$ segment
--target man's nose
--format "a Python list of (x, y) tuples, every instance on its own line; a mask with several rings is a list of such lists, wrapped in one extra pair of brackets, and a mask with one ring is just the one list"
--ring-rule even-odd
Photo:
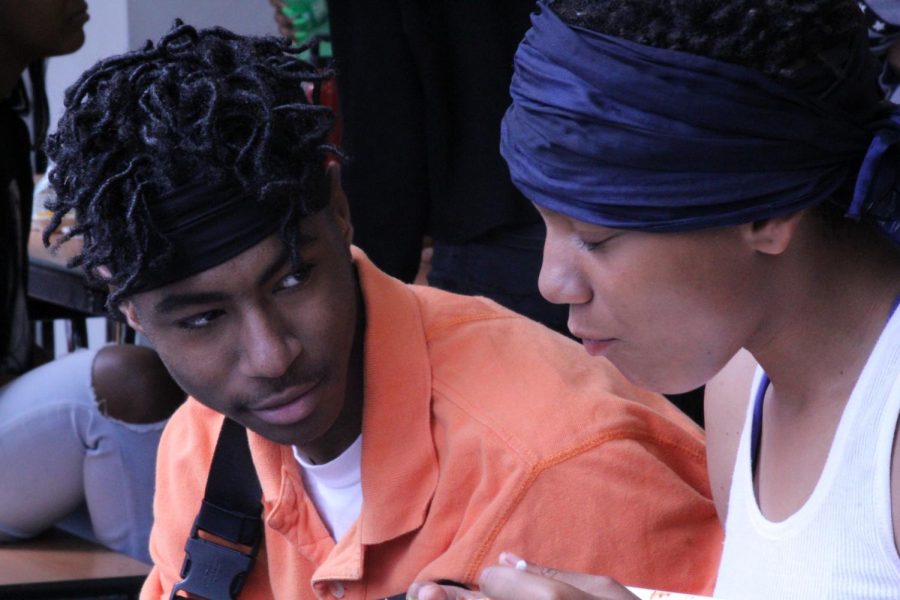
[(302, 346), (299, 340), (292, 332), (275, 311), (260, 309), (247, 316), (242, 332), (243, 355), (242, 360), (242, 370), (246, 376), (256, 378), (275, 379), (281, 377), (302, 352)]

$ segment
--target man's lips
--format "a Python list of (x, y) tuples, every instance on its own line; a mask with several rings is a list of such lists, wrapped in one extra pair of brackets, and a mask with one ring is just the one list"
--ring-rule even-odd
[(292, 387), (274, 396), (270, 396), (256, 406), (248, 406), (247, 410), (261, 420), (274, 425), (287, 425), (299, 422), (307, 417), (316, 409), (318, 402), (313, 393), (320, 384), (321, 378), (309, 383)]

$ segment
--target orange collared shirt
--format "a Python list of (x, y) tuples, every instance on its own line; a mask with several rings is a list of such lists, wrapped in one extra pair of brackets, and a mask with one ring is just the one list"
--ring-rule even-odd
[[(721, 534), (707, 481), (703, 433), (663, 397), (637, 389), (604, 359), (590, 358), (579, 345), (486, 299), (460, 296), (429, 288), (405, 285), (377, 270), (361, 251), (353, 249), (366, 309), (365, 374), (362, 463), (363, 509), (358, 521), (336, 544), (305, 491), (292, 449), (249, 433), (250, 448), (263, 490), (265, 541), (240, 599), (315, 598), (376, 599), (403, 592), (412, 581), (446, 579), (470, 584), (506, 550), (558, 568), (610, 575), (628, 585), (700, 593), (711, 590), (721, 547)], [(171, 419), (159, 448), (154, 526), (149, 544), (155, 565), (142, 590), (141, 599), (166, 598), (179, 578), (185, 543), (198, 510), (222, 417), (191, 399)]]

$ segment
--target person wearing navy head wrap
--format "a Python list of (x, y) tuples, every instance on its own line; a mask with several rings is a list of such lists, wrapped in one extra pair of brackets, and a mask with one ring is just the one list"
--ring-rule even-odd
[[(501, 127), (501, 150), (516, 186), (535, 204), (548, 226), (539, 289), (551, 301), (569, 306), (569, 327), (590, 354), (605, 356), (632, 380), (658, 392), (678, 393), (706, 383), (707, 456), (712, 493), (726, 532), (717, 583), (706, 592), (722, 599), (900, 598), (900, 439), (897, 426), (900, 415), (900, 191), (900, 108), (883, 100), (859, 7), (849, 0), (558, 0), (541, 4), (516, 55), (510, 105)], [(631, 592), (609, 578), (559, 571), (504, 552), (498, 564), (481, 573), (481, 593), (495, 600), (635, 598)], [(420, 599), (473, 597), (430, 584), (415, 584), (411, 594)]]

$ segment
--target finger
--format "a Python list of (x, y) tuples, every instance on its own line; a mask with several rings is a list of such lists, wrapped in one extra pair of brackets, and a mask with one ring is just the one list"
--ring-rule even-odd
[[(505, 552), (500, 555), (500, 564), (508, 566), (519, 572), (531, 574), (561, 582), (597, 598), (608, 598), (612, 600), (632, 600), (636, 597), (623, 586), (610, 577), (558, 570), (552, 567), (531, 563), (514, 554)], [(490, 591), (485, 592), (489, 594), (494, 594)]]
[(477, 592), (456, 586), (442, 585), (432, 582), (414, 582), (410, 587), (407, 594), (408, 598), (414, 600), (484, 600), (485, 596)]
[(595, 600), (595, 598), (584, 591), (552, 577), (504, 566), (488, 567), (482, 572), (479, 583), (481, 592), (494, 600), (544, 600), (548, 599), (565, 600)]

